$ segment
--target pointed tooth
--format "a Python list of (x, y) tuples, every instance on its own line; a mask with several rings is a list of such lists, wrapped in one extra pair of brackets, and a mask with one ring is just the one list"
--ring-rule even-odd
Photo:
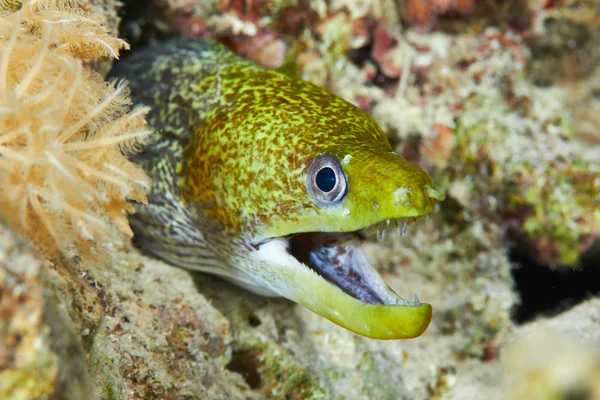
[(418, 297), (415, 293), (414, 301), (413, 305), (416, 306), (420, 305), (420, 302)]
[(406, 306), (410, 305), (409, 301), (405, 298), (403, 299), (404, 301), (404, 305), (406, 305)]
[(380, 241), (382, 241), (384, 237), (384, 231), (385, 233), (384, 229), (380, 228), (378, 231), (378, 235), (377, 233), (378, 239)]
[(387, 227), (388, 226), (389, 226), (391, 221), (390, 220), (386, 220), (385, 222)]
[(409, 223), (404, 222), (403, 226), (402, 227), (402, 235), (406, 235), (407, 234), (408, 224)]

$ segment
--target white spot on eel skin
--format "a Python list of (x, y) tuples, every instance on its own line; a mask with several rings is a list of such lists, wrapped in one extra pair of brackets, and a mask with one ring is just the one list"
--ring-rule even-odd
[(394, 192), (394, 196), (397, 197), (404, 197), (408, 196), (409, 188), (403, 187), (398, 187)]

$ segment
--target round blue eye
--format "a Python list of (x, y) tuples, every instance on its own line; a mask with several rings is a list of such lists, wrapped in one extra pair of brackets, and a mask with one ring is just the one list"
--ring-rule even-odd
[(326, 193), (332, 191), (336, 184), (336, 175), (333, 169), (329, 167), (324, 167), (316, 174), (315, 182), (318, 188), (322, 191)]
[(307, 188), (309, 193), (316, 202), (321, 206), (327, 206), (336, 204), (342, 200), (347, 194), (348, 185), (343, 168), (335, 157), (327, 154), (323, 154), (316, 157), (309, 167), (307, 177)]

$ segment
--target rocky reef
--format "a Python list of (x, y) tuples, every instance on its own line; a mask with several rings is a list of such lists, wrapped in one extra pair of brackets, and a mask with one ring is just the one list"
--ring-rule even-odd
[[(600, 211), (599, 31), (598, 7), (591, 1), (470, 2), (369, 0), (306, 1), (302, 0), (220, 1), (168, 0), (115, 2), (116, 1), (0, 1), (2, 103), (0, 109), (0, 289), (0, 398), (5, 399), (430, 399), (548, 399), (600, 399), (600, 300), (598, 296)], [(286, 300), (259, 297), (213, 277), (184, 271), (139, 253), (129, 242), (126, 198), (144, 201), (148, 179), (122, 156), (137, 150), (149, 132), (143, 120), (145, 109), (130, 108), (125, 86), (105, 83), (102, 76), (126, 46), (137, 47), (173, 36), (217, 40), (252, 60), (317, 83), (368, 111), (383, 127), (396, 151), (428, 171), (447, 197), (428, 221), (419, 220), (405, 236), (393, 235), (364, 244), (367, 257), (397, 292), (418, 294), (435, 308), (432, 324), (421, 338), (404, 341), (378, 341), (359, 337)], [(525, 322), (516, 316), (531, 286), (550, 299), (560, 291), (535, 271), (562, 274), (586, 273), (592, 284), (555, 301), (563, 306), (537, 311)], [(70, 90), (69, 81), (41, 79), (39, 71), (56, 78), (65, 62), (80, 73), (82, 83), (69, 118), (50, 122), (42, 111)], [(53, 144), (67, 130), (79, 140), (62, 141), (62, 147)], [(514, 276), (528, 271), (529, 286), (523, 286)]]

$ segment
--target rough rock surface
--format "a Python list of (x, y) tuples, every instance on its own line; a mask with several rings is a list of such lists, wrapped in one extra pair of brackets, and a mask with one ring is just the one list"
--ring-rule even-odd
[(64, 309), (64, 305), (56, 301), (56, 292), (49, 290), (50, 286), (46, 278), (52, 267), (48, 262), (41, 261), (30, 246), (2, 223), (0, 229), (0, 399), (26, 399), (49, 398), (72, 400), (84, 398), (91, 390), (81, 338)]
[[(392, 276), (389, 283), (400, 291), (406, 278), (435, 304), (449, 304), (436, 310), (433, 326), (418, 340), (385, 342), (361, 338), (285, 300), (264, 298), (252, 295), (215, 278), (199, 274), (192, 274), (138, 254), (135, 250), (116, 251), (112, 266), (69, 263), (59, 266), (40, 262), (31, 253), (31, 249), (6, 228), (2, 228), (0, 246), (1, 262), (2, 323), (0, 333), (0, 397), (5, 398), (41, 398), (76, 399), (89, 392), (97, 399), (137, 399), (193, 398), (206, 399), (285, 398), (362, 399), (424, 399), (433, 396), (449, 399), (479, 398), (478, 393), (486, 393), (486, 398), (502, 398), (507, 387), (512, 399), (528, 387), (528, 379), (549, 375), (536, 384), (542, 389), (567, 392), (581, 390), (597, 393), (599, 355), (584, 349), (600, 347), (600, 302), (595, 298), (561, 315), (517, 328), (506, 321), (494, 340), (486, 343), (486, 357), (467, 352), (478, 332), (466, 322), (477, 310), (462, 308), (462, 318), (454, 322), (468, 331), (447, 328), (447, 315), (456, 303), (424, 274), (401, 272)], [(562, 372), (552, 370), (557, 357), (573, 363), (573, 368), (564, 369), (574, 376), (566, 383), (550, 378)], [(548, 347), (532, 345), (549, 336), (554, 356), (548, 356)], [(389, 259), (376, 244), (379, 256), (369, 255), (381, 267), (380, 260)], [(498, 314), (486, 310), (488, 317), (506, 318), (504, 308)], [(501, 353), (500, 359), (492, 355), (492, 351)], [(574, 368), (582, 362), (587, 368)], [(492, 286), (484, 285), (486, 294)]]
[[(45, 328), (50, 338), (62, 337), (55, 345), (73, 350), (79, 357), (58, 364), (80, 377), (66, 386), (56, 374), (56, 366), (36, 366), (40, 371), (50, 374), (48, 384), (51, 389), (55, 383), (60, 395), (73, 391), (74, 381), (83, 391), (92, 388), (97, 398), (175, 398), (182, 395), (191, 398), (382, 398), (424, 398), (443, 376), (454, 368), (453, 356), (465, 345), (461, 334), (440, 334), (440, 327), (434, 325), (421, 340), (397, 342), (374, 341), (356, 336), (285, 300), (264, 298), (252, 295), (215, 278), (199, 274), (192, 274), (138, 254), (135, 250), (115, 252), (114, 261), (109, 265), (89, 265), (73, 262), (46, 267), (31, 278), (40, 292), (39, 313), (54, 322)], [(421, 276), (420, 288), (426, 296), (434, 295), (436, 286)], [(88, 354), (88, 376), (81, 367), (82, 349)], [(393, 279), (389, 282), (398, 289), (402, 287), (399, 281)], [(36, 360), (44, 355), (41, 348), (34, 353)], [(48, 288), (45, 298), (41, 295), (42, 285)], [(29, 328), (33, 335), (40, 328)], [(72, 319), (64, 318), (65, 310)], [(44, 302), (53, 306), (44, 308)]]

